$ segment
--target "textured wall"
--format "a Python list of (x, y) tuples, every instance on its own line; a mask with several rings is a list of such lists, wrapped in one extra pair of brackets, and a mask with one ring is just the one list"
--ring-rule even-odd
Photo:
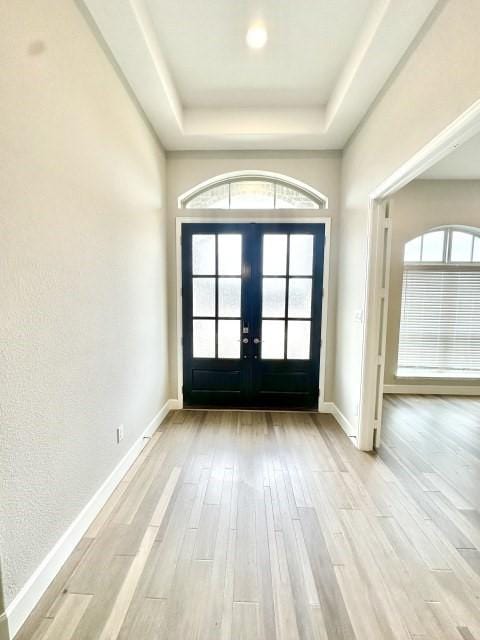
[[(334, 378), (335, 356), (335, 328), (337, 244), (337, 225), (340, 189), (341, 153), (335, 152), (177, 152), (168, 154), (167, 167), (169, 256), (169, 325), (172, 345), (176, 345), (176, 268), (175, 223), (176, 217), (198, 215), (195, 211), (178, 209), (178, 197), (191, 188), (204, 181), (224, 173), (243, 170), (259, 170), (276, 172), (298, 179), (315, 188), (329, 198), (329, 209), (317, 212), (321, 217), (331, 217), (331, 247), (327, 347), (325, 397), (327, 401), (331, 400)], [(177, 355), (175, 349), (170, 349), (171, 397), (177, 397)], [(252, 211), (245, 214), (251, 217), (257, 216), (269, 216), (269, 213)], [(237, 211), (232, 211), (230, 216), (238, 218), (243, 216)], [(283, 212), (277, 211), (273, 217), (280, 217)], [(230, 212), (221, 212), (222, 217), (228, 216)], [(209, 218), (215, 213), (205, 212)]]
[(357, 408), (360, 396), (361, 372), (363, 351), (362, 328), (356, 320), (356, 313), (364, 308), (369, 194), (479, 98), (480, 56), (480, 2), (476, 0), (449, 0), (441, 1), (418, 40), (413, 46), (349, 143), (344, 153), (342, 165), (342, 194), (339, 251), (335, 400), (337, 405), (354, 426), (358, 426)]
[[(480, 227), (480, 180), (415, 180), (397, 193), (393, 198), (392, 217), (392, 240), (391, 263), (385, 374), (385, 385), (408, 384), (407, 380), (398, 381), (395, 377), (398, 349), (403, 271), (403, 259), (405, 242), (436, 226), (447, 225), (461, 225)], [(452, 392), (456, 391), (454, 386), (478, 387), (478, 380), (463, 380), (453, 381), (439, 380), (438, 384), (452, 387)], [(422, 380), (414, 382), (421, 393)], [(426, 380), (422, 384), (431, 385), (432, 380)]]
[[(125, 89), (73, 0), (17, 0), (0, 6), (0, 96), (0, 411), (0, 537), (5, 595), (8, 604), (168, 398), (165, 223), (164, 218), (164, 154)], [(115, 430), (120, 423), (125, 424), (125, 440), (116, 445)]]

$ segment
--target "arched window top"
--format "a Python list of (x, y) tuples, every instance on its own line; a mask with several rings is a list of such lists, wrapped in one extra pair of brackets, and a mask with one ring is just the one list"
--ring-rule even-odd
[(269, 172), (240, 171), (221, 175), (200, 184), (180, 196), (178, 202), (179, 208), (196, 209), (326, 209), (328, 205), (328, 198), (307, 184), (280, 174)]
[(480, 229), (456, 226), (434, 228), (406, 243), (404, 253), (404, 264), (465, 264), (469, 263), (480, 264)]

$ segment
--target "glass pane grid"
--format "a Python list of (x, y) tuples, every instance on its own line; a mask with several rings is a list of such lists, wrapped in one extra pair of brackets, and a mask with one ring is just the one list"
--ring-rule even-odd
[(193, 234), (192, 239), (192, 322), (193, 358), (239, 359), (241, 354), (241, 308), (242, 234)]
[(404, 264), (421, 264), (427, 266), (431, 265), (450, 264), (454, 265), (480, 262), (480, 237), (470, 231), (452, 227), (447, 227), (441, 229), (429, 231), (405, 243), (404, 254)]
[(257, 177), (227, 180), (199, 190), (183, 201), (182, 206), (188, 209), (249, 209), (253, 208), (282, 209), (319, 209), (325, 206), (324, 201), (295, 186), (275, 180), (259, 176)]
[(310, 359), (312, 299), (313, 275), (313, 234), (288, 234), (288, 238), (281, 234), (265, 234), (263, 240), (262, 321), (262, 342), (261, 359)]
[[(263, 238), (262, 337), (261, 358), (278, 360), (291, 359), (310, 359), (313, 272), (313, 235), (299, 234), (265, 234)], [(241, 234), (200, 234), (193, 237), (192, 256), (192, 267), (195, 272), (192, 276), (194, 358), (228, 358), (237, 359), (241, 357), (241, 276)]]

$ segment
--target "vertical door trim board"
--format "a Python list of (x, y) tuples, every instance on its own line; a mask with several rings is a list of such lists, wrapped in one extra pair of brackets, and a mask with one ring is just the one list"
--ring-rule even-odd
[(375, 357), (381, 337), (379, 333), (380, 328), (376, 319), (376, 312), (381, 293), (381, 288), (378, 276), (378, 227), (381, 208), (384, 201), (480, 131), (480, 100), (477, 100), (466, 110), (381, 183), (370, 193), (368, 214), (367, 253), (365, 284), (365, 306), (363, 340), (361, 383), (360, 388), (360, 406), (357, 445), (359, 449), (368, 451), (374, 447), (374, 414), (377, 361)]
[[(183, 349), (182, 338), (183, 334), (182, 317), (182, 291), (181, 234), (182, 224), (208, 223), (231, 224), (246, 223), (263, 223), (267, 224), (272, 223), (325, 224), (325, 235), (323, 281), (323, 296), (321, 329), (319, 396), (319, 407), (323, 405), (325, 401), (326, 344), (328, 317), (328, 303), (331, 222), (331, 216), (301, 217), (294, 217), (290, 214), (284, 217), (279, 216), (269, 217), (265, 216), (261, 217), (242, 217), (212, 216), (212, 211), (206, 210), (205, 216), (181, 217), (176, 217), (176, 288), (177, 302), (176, 306), (177, 352), (177, 387), (178, 407), (183, 408)], [(237, 210), (237, 214), (241, 211)]]

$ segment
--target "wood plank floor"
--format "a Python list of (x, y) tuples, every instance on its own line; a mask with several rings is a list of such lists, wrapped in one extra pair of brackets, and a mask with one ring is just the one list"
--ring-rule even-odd
[(480, 399), (408, 397), (392, 397), (386, 401), (384, 443), (376, 455), (356, 451), (331, 416), (309, 414), (183, 411), (172, 413), (142, 453), (17, 636), (17, 640), (257, 640), (411, 640), (480, 640)]

